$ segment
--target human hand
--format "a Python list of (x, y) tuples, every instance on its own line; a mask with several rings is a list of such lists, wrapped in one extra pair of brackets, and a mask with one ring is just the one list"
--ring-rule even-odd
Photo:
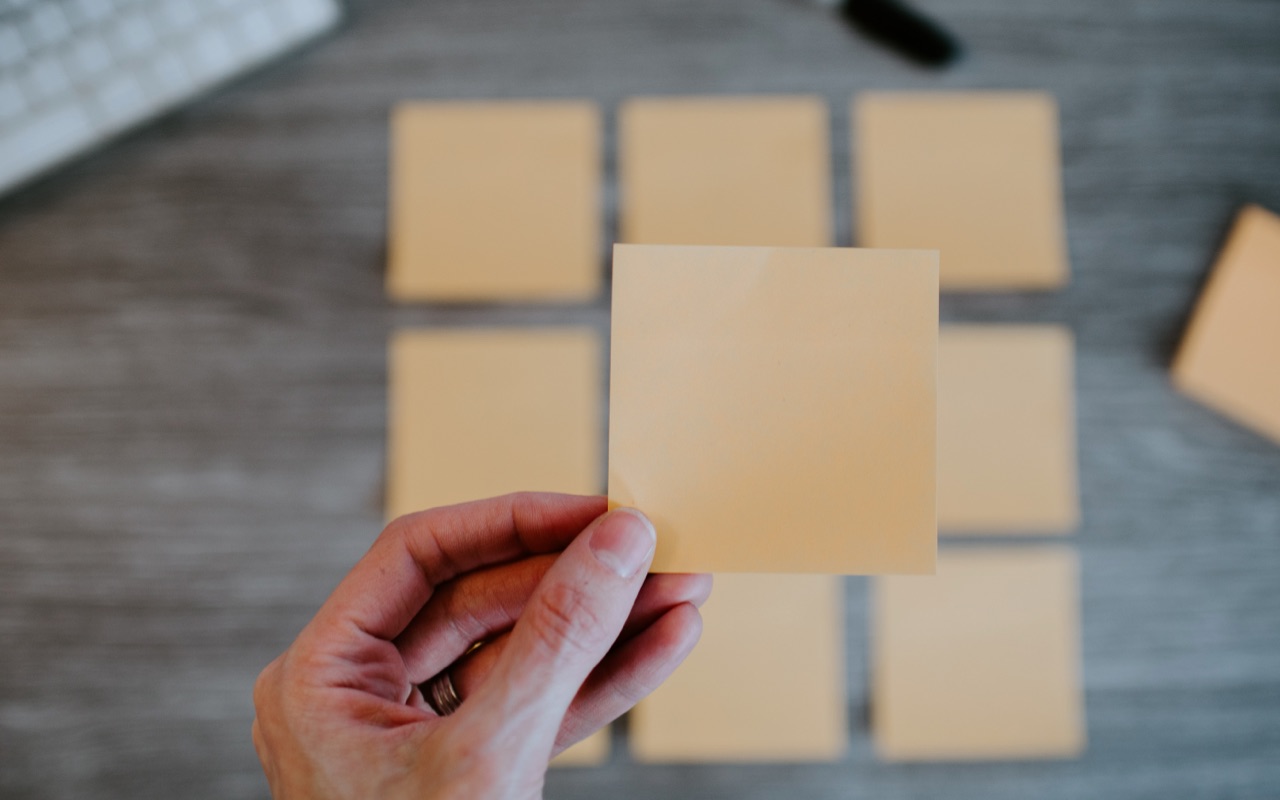
[[(698, 608), (710, 592), (709, 575), (646, 575), (655, 542), (652, 526), (636, 511), (618, 510), (605, 514), (605, 498), (546, 494), (517, 494), (412, 514), (391, 522), (288, 649), (264, 669), (255, 686), (253, 740), (275, 797), (539, 798), (549, 758), (625, 712), (666, 678), (691, 650), (702, 630)], [(418, 685), (447, 670), (463, 702), (454, 715), (440, 718), (426, 701)]]

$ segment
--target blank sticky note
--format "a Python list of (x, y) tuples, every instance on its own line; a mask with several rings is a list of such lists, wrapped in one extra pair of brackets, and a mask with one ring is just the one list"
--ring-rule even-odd
[(854, 104), (854, 122), (856, 238), (863, 247), (932, 248), (941, 252), (941, 286), (948, 290), (1047, 289), (1064, 285), (1068, 279), (1056, 106), (1052, 97), (1041, 92), (982, 93), (875, 93), (858, 96)]
[(660, 688), (636, 707), (630, 718), (629, 744), (635, 758), (641, 762), (758, 761), (815, 761), (841, 758), (847, 744), (847, 709), (845, 692), (842, 583), (838, 577), (808, 575), (717, 575), (711, 597), (702, 609), (704, 631), (700, 642), (684, 663)]
[(406, 331), (395, 334), (390, 347), (389, 454), (387, 505), (388, 518), (423, 509), (524, 490), (593, 494), (599, 491), (601, 441), (601, 352), (597, 334), (591, 329), (529, 329), (521, 330), (436, 330)]
[(828, 117), (825, 103), (817, 97), (658, 98), (629, 100), (619, 111), (621, 205), (620, 238), (630, 243), (795, 246), (819, 246), (829, 243), (831, 225)]
[(874, 584), (872, 687), (872, 718), (875, 747), (881, 757), (891, 760), (961, 760), (1071, 757), (1083, 751), (1086, 737), (1080, 674), (1078, 567), (1075, 554), (1067, 548), (1039, 547), (1019, 549), (980, 549), (941, 552), (936, 577), (879, 577)]
[(1206, 405), (1280, 443), (1280, 217), (1254, 204), (1241, 210), (1227, 242), (1219, 256), (1181, 346), (1173, 368), (1173, 378), (1178, 388)]
[(937, 254), (929, 251), (882, 251), (830, 248), (765, 248), (617, 245), (614, 260), (609, 468), (609, 502), (643, 509), (655, 523), (659, 536), (653, 571), (879, 573), (932, 571), (935, 551), (935, 364), (937, 325)]
[(387, 287), (393, 299), (408, 301), (581, 300), (594, 298), (600, 286), (600, 239), (601, 121), (598, 109), (588, 102), (415, 102), (397, 107), (392, 124), (390, 237)]
[(937, 512), (939, 530), (944, 533), (1066, 533), (1078, 526), (1079, 514), (1074, 398), (1074, 351), (1070, 331), (1056, 326), (942, 326), (938, 348), (938, 452)]
[(601, 765), (608, 760), (611, 750), (611, 741), (610, 726), (606, 727), (569, 747), (551, 761), (550, 766), (555, 767), (585, 767)]

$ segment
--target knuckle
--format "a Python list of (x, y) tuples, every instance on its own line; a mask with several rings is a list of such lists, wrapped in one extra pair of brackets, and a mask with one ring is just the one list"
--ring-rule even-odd
[(458, 590), (456, 584), (447, 584), (448, 588), (442, 594), (440, 601), (440, 614), (445, 622), (460, 640), (474, 642), (484, 637), (486, 631), (484, 622), (477, 613), (473, 603)]
[(546, 587), (540, 595), (540, 600), (532, 609), (530, 624), (539, 641), (550, 650), (556, 652), (569, 651), (584, 652), (591, 651), (604, 633), (605, 627), (592, 605), (589, 594), (582, 587), (569, 583), (557, 583)]
[(260, 713), (267, 704), (272, 693), (275, 673), (278, 669), (279, 657), (267, 665), (258, 675), (253, 685), (253, 702), (256, 710)]

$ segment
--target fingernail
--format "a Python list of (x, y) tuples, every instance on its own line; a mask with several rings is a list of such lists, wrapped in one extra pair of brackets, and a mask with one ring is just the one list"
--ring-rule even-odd
[(640, 512), (632, 509), (622, 508), (611, 512), (602, 519), (590, 536), (589, 547), (597, 560), (623, 578), (630, 578), (647, 565), (656, 545), (656, 532), (651, 522)]

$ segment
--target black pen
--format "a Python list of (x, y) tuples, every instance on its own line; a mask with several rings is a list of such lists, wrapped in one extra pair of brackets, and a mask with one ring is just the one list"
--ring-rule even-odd
[(943, 67), (955, 61), (963, 51), (959, 41), (938, 23), (899, 0), (829, 0), (824, 4), (835, 7), (839, 15), (852, 27), (869, 37), (891, 47), (909, 59), (926, 66)]

